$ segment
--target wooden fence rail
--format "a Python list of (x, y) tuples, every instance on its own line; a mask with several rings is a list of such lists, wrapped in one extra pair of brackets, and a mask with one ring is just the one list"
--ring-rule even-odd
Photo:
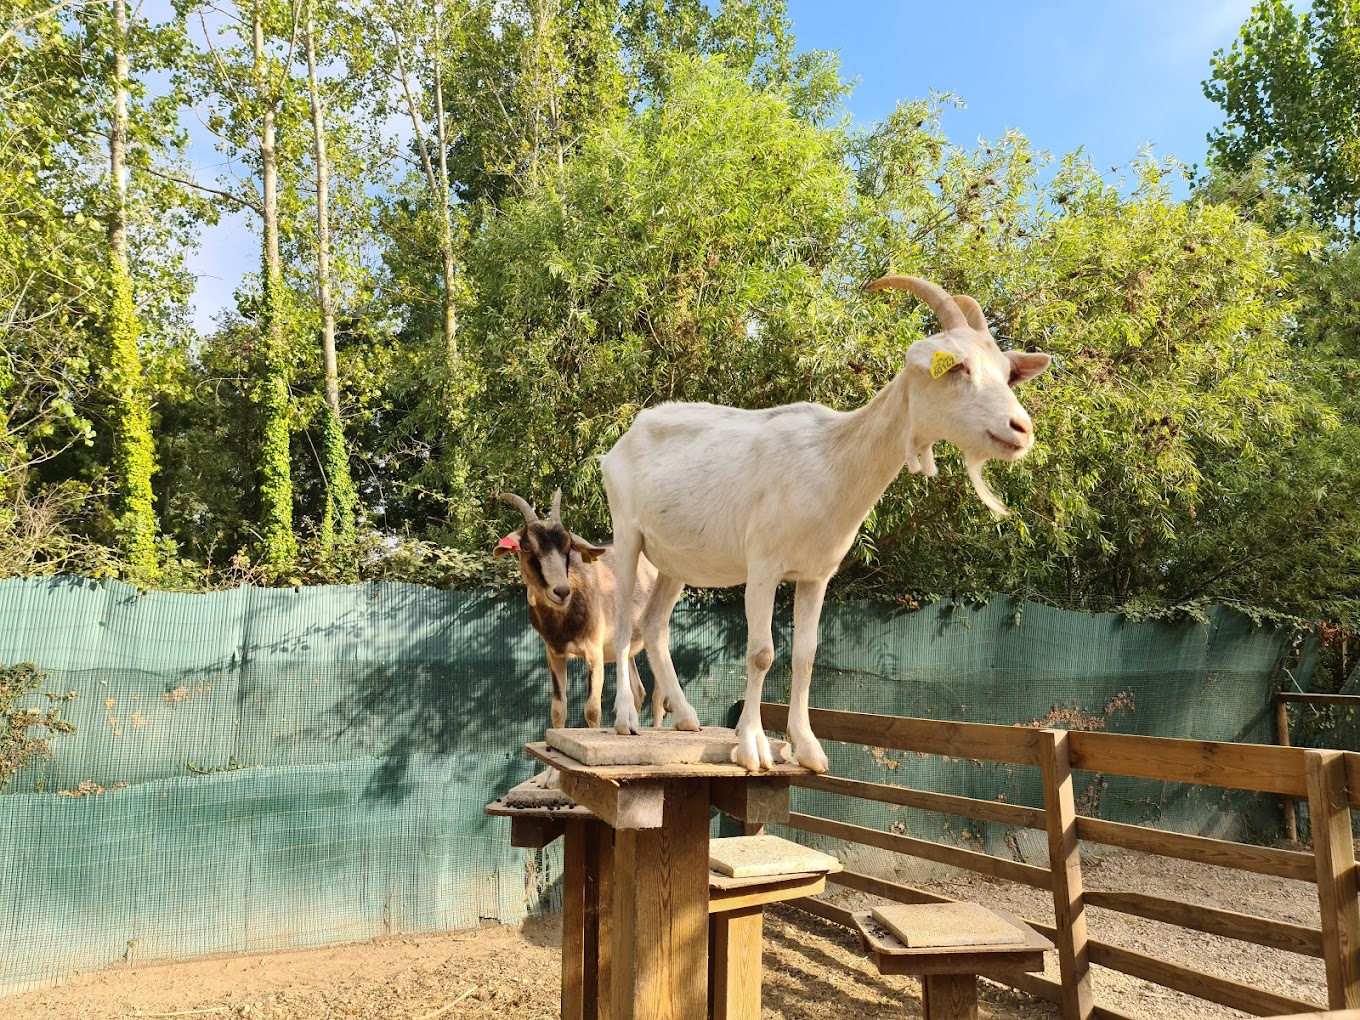
[[(1086, 908), (1112, 910), (1325, 961), (1329, 1010), (1360, 1010), (1360, 892), (1351, 836), (1350, 808), (1360, 806), (1360, 754), (1289, 747), (982, 725), (813, 709), (810, 719), (818, 737), (877, 748), (1037, 767), (1042, 777), (1044, 807), (1030, 807), (830, 776), (809, 776), (796, 781), (799, 786), (840, 796), (910, 807), (1046, 832), (1050, 866), (1042, 867), (905, 835), (796, 812), (788, 824), (796, 830), (922, 858), (1052, 892), (1055, 925), (1027, 921), (1053, 940), (1058, 952), (1060, 983), (1033, 975), (996, 975), (993, 979), (1061, 1004), (1064, 1020), (1130, 1020), (1116, 1009), (1093, 1001), (1091, 966), (1101, 966), (1258, 1016), (1310, 1014), (1321, 1007), (1088, 937)], [(1078, 770), (1268, 793), (1307, 800), (1313, 825), (1313, 852), (1255, 846), (1078, 816), (1071, 773)], [(1225, 909), (1204, 907), (1132, 891), (1089, 891), (1084, 888), (1078, 850), (1082, 840), (1254, 873), (1316, 883), (1322, 926), (1314, 928)], [(907, 903), (940, 902), (948, 897), (849, 870), (828, 879), (839, 886)], [(821, 901), (805, 900), (798, 905), (824, 918), (849, 926), (849, 911)], [(761, 714), (770, 728), (785, 729), (787, 706), (765, 703)]]

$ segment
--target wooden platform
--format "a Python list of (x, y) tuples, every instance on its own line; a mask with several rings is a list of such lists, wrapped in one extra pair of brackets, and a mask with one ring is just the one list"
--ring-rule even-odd
[(983, 974), (1005, 971), (1033, 972), (1044, 970), (1044, 954), (1054, 948), (1049, 941), (1014, 915), (999, 909), (993, 912), (1017, 928), (1017, 942), (1007, 945), (974, 945), (910, 948), (874, 919), (871, 911), (859, 911), (852, 914), (865, 948), (873, 957), (881, 973), (921, 975), (938, 974)]
[[(549, 729), (544, 736), (548, 747), (589, 766), (620, 765), (645, 765), (664, 766), (699, 763), (716, 764), (732, 764), (732, 753), (738, 743), (735, 729), (709, 726), (697, 731), (683, 731), (666, 728), (646, 728), (640, 734), (621, 735), (610, 729), (572, 728)], [(770, 739), (771, 751), (776, 761), (787, 764), (792, 761), (792, 749), (785, 740)]]

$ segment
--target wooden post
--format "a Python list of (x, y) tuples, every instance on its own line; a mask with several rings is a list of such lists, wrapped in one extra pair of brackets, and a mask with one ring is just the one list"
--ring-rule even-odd
[(729, 912), (712, 915), (710, 927), (710, 1017), (714, 1020), (761, 1020), (761, 965), (763, 905), (756, 905)]
[(611, 991), (613, 1020), (688, 1020), (705, 1016), (707, 1006), (708, 944), (708, 861), (709, 789), (706, 781), (691, 779), (664, 783), (664, 821), (659, 828), (617, 829), (614, 834), (614, 898)]
[(1309, 810), (1316, 867), (1329, 1007), (1334, 1010), (1360, 1007), (1360, 902), (1357, 898), (1356, 863), (1343, 753), (1336, 751), (1307, 750), (1305, 756)]
[(923, 1004), (923, 1013), (925, 1020), (977, 1020), (978, 1014), (976, 992), (977, 980), (974, 974), (926, 974), (921, 977)]
[(1039, 736), (1039, 754), (1044, 790), (1045, 813), (1056, 924), (1055, 939), (1058, 951), (1062, 983), (1061, 1004), (1064, 1020), (1090, 1020), (1094, 1010), (1085, 909), (1076, 822), (1075, 799), (1069, 753), (1068, 735), (1065, 731), (1041, 730)]
[(613, 944), (613, 927), (612, 923), (614, 831), (599, 821), (588, 822), (587, 845), (585, 923), (587, 935), (585, 959), (586, 995), (586, 1020), (608, 1020), (611, 1007), (611, 963)]
[(573, 819), (566, 823), (563, 853), (562, 963), (561, 978), (561, 1020), (595, 1020), (595, 1014), (586, 1012), (586, 999), (595, 997), (586, 989), (587, 963), (586, 957), (587, 921), (587, 883), (588, 829), (593, 823)]
[[(1291, 746), (1289, 733), (1288, 704), (1277, 695), (1275, 701), (1275, 728), (1277, 745), (1284, 747)], [(1298, 842), (1297, 811), (1293, 797), (1285, 795), (1281, 801), (1286, 838), (1291, 842)]]

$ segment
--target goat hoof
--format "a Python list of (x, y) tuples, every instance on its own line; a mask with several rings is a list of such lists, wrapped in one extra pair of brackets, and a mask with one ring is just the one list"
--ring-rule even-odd
[(699, 731), (701, 727), (697, 714), (691, 706), (684, 704), (679, 711), (673, 711), (673, 728), (682, 731)]
[(773, 765), (772, 757), (768, 739), (762, 731), (756, 731), (750, 734), (738, 734), (738, 742), (731, 754), (731, 761), (753, 773), (771, 769)]
[(539, 784), (543, 789), (551, 790), (560, 788), (560, 775), (557, 769), (553, 768), (549, 768), (543, 772), (538, 776)]
[(799, 765), (815, 773), (820, 774), (826, 773), (829, 769), (829, 761), (819, 744), (814, 740), (807, 744), (798, 744), (795, 749), (795, 759)]

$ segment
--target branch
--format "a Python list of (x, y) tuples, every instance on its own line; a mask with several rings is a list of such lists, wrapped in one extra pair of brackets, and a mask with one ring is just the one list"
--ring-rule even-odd
[(60, 11), (64, 8), (75, 5), (82, 6), (88, 0), (62, 0), (47, 9), (17, 21), (9, 30), (0, 35), (0, 46), (30, 25)]
[(207, 193), (219, 196), (259, 215), (263, 216), (263, 209), (259, 204), (230, 192), (203, 185), (199, 183), (157, 170), (149, 166), (139, 168), (156, 177)]

